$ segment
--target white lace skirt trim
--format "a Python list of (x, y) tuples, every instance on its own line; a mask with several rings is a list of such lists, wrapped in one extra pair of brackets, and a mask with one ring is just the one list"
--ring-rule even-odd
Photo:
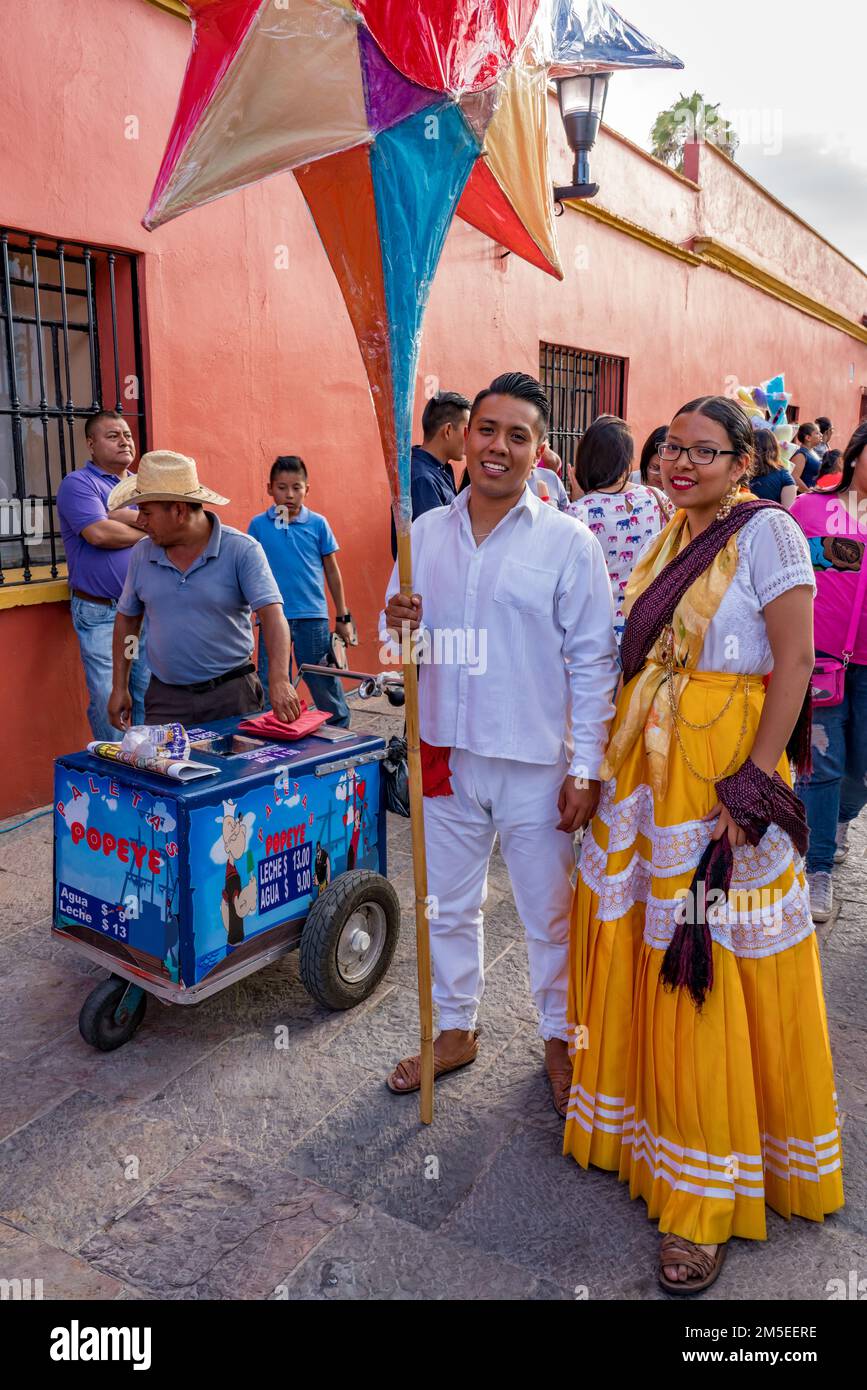
[[(663, 828), (654, 823), (652, 790), (644, 784), (616, 805), (611, 798), (612, 782), (603, 786), (598, 816), (609, 827), (609, 852), (602, 850), (590, 829), (582, 845), (581, 877), (599, 899), (598, 918), (604, 922), (619, 920), (638, 903), (645, 904), (644, 940), (653, 947), (666, 949), (687, 907), (682, 897), (660, 897), (652, 893), (654, 882), (678, 876), (691, 878), (711, 837), (713, 824), (700, 820)], [(771, 825), (759, 844), (734, 848), (731, 894), (740, 895), (737, 908), (729, 901), (707, 905), (707, 917), (712, 939), (738, 956), (759, 957), (778, 953), (804, 939), (814, 930), (800, 857), (795, 854), (791, 840), (777, 825)], [(608, 855), (635, 847), (629, 865), (615, 873), (607, 873)], [(797, 875), (785, 895), (774, 886), (791, 865)], [(651, 861), (640, 854), (635, 843), (639, 834), (651, 843)]]

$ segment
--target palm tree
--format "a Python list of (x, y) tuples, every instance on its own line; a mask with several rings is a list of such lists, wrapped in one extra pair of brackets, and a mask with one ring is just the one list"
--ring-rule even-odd
[(683, 172), (683, 146), (688, 141), (697, 140), (712, 143), (733, 159), (740, 140), (731, 123), (719, 115), (719, 103), (710, 106), (698, 91), (688, 97), (681, 93), (677, 101), (669, 108), (659, 113), (651, 131), (652, 152), (654, 156), (679, 172)]

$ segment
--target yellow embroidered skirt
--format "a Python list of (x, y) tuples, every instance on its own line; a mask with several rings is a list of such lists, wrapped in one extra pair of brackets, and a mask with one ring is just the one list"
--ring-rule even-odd
[[(584, 839), (571, 934), (570, 1011), (574, 1073), (563, 1149), (580, 1163), (617, 1171), (660, 1227), (698, 1243), (718, 1243), (734, 1236), (765, 1239), (765, 1202), (781, 1214), (819, 1220), (843, 1204), (840, 1137), (819, 959), (801, 861), (780, 827), (771, 826), (759, 845), (735, 849), (732, 887), (712, 932), (713, 986), (699, 1012), (685, 990), (668, 990), (659, 979), (660, 965), (713, 824), (703, 821), (716, 801), (714, 786), (699, 780), (686, 764), (708, 777), (724, 775), (738, 743), (746, 715), (749, 748), (761, 713), (765, 690), (754, 676), (745, 708), (742, 676), (693, 672), (680, 700), (680, 714), (696, 725), (714, 720), (737, 687), (726, 712), (706, 731), (681, 726), (682, 747), (672, 738), (666, 792), (653, 800), (643, 739), (637, 740), (615, 778), (604, 785), (598, 813)], [(785, 758), (778, 769), (789, 780)]]

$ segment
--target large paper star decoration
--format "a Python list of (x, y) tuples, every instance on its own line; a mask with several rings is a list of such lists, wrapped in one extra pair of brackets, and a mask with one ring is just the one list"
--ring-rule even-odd
[(193, 43), (172, 128), (144, 225), (151, 230), (179, 215), (274, 174), (292, 170), (306, 199), (347, 305), (370, 382), (400, 531), (410, 524), (409, 463), (414, 384), (424, 309), (448, 229), (455, 213), (530, 263), (560, 278), (548, 160), (548, 78), (617, 67), (682, 66), (681, 62), (628, 24), (602, 0), (254, 0), (185, 0), (193, 25)]

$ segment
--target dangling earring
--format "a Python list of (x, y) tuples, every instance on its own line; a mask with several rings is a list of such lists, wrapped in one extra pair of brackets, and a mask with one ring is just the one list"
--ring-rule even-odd
[(715, 520), (723, 520), (727, 518), (731, 511), (739, 492), (740, 487), (739, 482), (733, 482), (728, 490), (722, 499), (720, 506), (716, 514)]

